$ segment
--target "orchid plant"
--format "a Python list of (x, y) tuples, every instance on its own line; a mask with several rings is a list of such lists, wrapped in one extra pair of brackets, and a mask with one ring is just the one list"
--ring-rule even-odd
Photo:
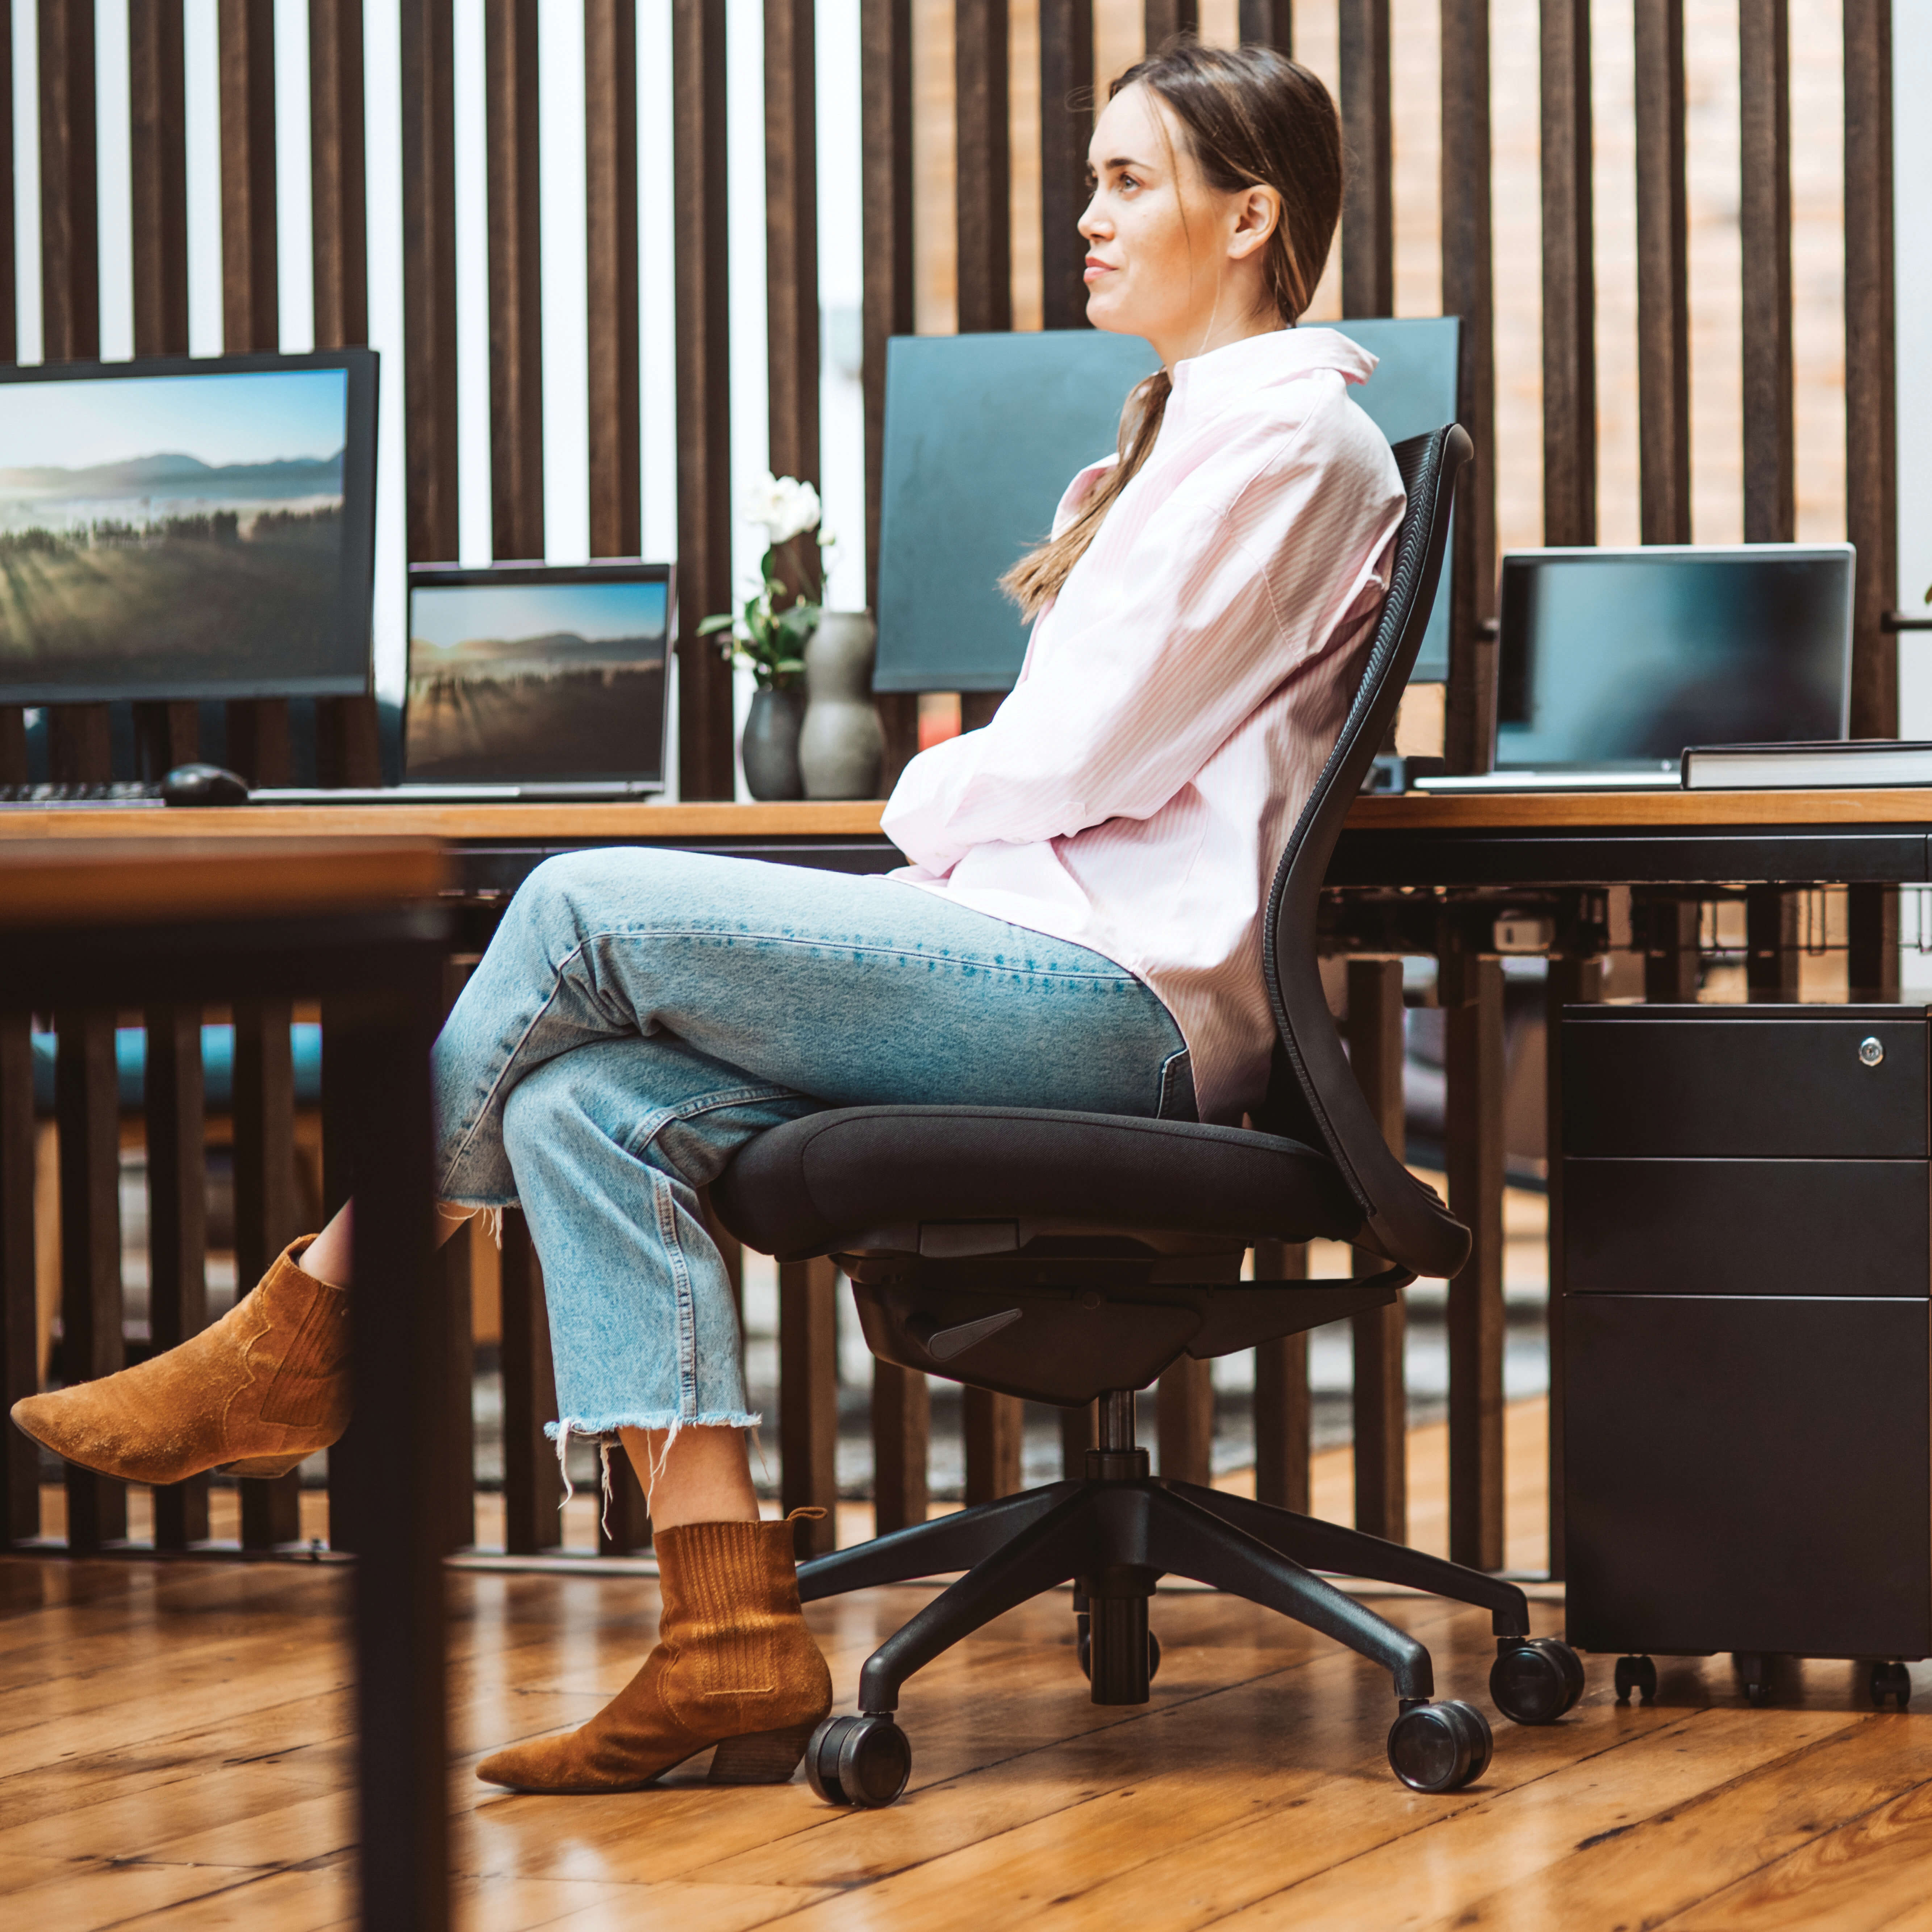
[(792, 477), (777, 478), (767, 472), (745, 490), (739, 509), (746, 523), (764, 530), (766, 538), (757, 585), (738, 610), (709, 616), (699, 626), (700, 635), (719, 634), (719, 649), (726, 658), (751, 670), (760, 690), (784, 690), (793, 686), (804, 670), (803, 651), (819, 622), (822, 606), (795, 593), (789, 606), (782, 605), (787, 588), (778, 572), (775, 559), (781, 546), (814, 529), (821, 550), (832, 542), (821, 525), (821, 502), (813, 485)]

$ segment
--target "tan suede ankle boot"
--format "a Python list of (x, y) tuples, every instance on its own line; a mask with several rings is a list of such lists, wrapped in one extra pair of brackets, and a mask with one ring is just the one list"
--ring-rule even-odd
[(340, 1437), (350, 1418), (349, 1294), (302, 1272), (296, 1259), (314, 1238), (306, 1237), (286, 1249), (250, 1293), (202, 1333), (132, 1369), (15, 1403), (11, 1418), (24, 1432), (69, 1461), (105, 1475), (147, 1484), (168, 1484), (224, 1464), (242, 1476), (278, 1477)]
[(700, 1522), (663, 1529), (655, 1536), (662, 1592), (659, 1642), (637, 1674), (610, 1704), (575, 1732), (509, 1746), (479, 1764), (478, 1778), (524, 1792), (590, 1793), (640, 1789), (677, 1765), (716, 1744), (708, 1780), (718, 1784), (778, 1784), (788, 1780), (832, 1700), (829, 1669), (802, 1617), (789, 1522)]

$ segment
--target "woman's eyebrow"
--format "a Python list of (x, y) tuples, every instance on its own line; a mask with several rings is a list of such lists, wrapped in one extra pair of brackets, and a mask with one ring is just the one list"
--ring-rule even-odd
[[(1126, 156), (1115, 156), (1100, 164), (1102, 170), (1126, 170), (1146, 171), (1153, 165)], [(1090, 161), (1088, 168), (1090, 176), (1097, 172)]]

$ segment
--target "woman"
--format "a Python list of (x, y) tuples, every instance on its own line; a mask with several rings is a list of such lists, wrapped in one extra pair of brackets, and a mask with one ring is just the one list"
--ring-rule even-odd
[[(1117, 82), (1090, 147), (1094, 192), (1082, 220), (1090, 320), (1148, 339), (1164, 366), (1128, 400), (1118, 453), (1073, 478), (1048, 539), (1007, 580), (1035, 626), (1022, 680), (988, 727), (924, 752), (905, 770), (884, 821), (912, 866), (884, 881), (696, 855), (603, 850), (545, 864), (520, 891), (437, 1043), (438, 1169), (448, 1214), (521, 1204), (548, 1288), (563, 1444), (572, 1433), (620, 1440), (650, 1489), (664, 1597), (661, 1641), (628, 1687), (579, 1731), (510, 1746), (480, 1766), (482, 1778), (528, 1792), (633, 1789), (714, 1744), (714, 1780), (787, 1778), (831, 1698), (827, 1669), (800, 1616), (788, 1528), (758, 1520), (733, 1298), (698, 1197), (749, 1136), (827, 1103), (1012, 1105), (1236, 1122), (1261, 1096), (1273, 1035), (1260, 966), (1259, 920), (1274, 861), (1344, 718), (1385, 587), (1382, 574), (1404, 500), (1388, 446), (1346, 394), (1373, 361), (1333, 332), (1296, 331), (1333, 239), (1342, 177), (1338, 124), (1321, 82), (1276, 53), (1178, 45)], [(17, 1405), (20, 1426), (74, 1462), (136, 1481), (170, 1481), (218, 1465), (269, 1475), (336, 1438), (346, 1420), (346, 1210), (204, 1334), (132, 1371)]]

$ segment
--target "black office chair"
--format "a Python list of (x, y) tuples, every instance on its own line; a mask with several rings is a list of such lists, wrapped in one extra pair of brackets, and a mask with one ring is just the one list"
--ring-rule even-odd
[[(1318, 1569), (1408, 1586), (1490, 1610), (1499, 1642), (1491, 1696), (1516, 1722), (1553, 1722), (1582, 1694), (1582, 1667), (1567, 1644), (1530, 1638), (1526, 1598), (1515, 1586), (1374, 1537), (1187, 1483), (1154, 1478), (1135, 1438), (1135, 1395), (1183, 1354), (1208, 1359), (1384, 1305), (1418, 1275), (1453, 1276), (1468, 1258), (1468, 1232), (1390, 1151), (1352, 1074), (1325, 1001), (1314, 949), (1318, 892), (1342, 824), (1388, 731), (1421, 640), (1441, 566), (1456, 476), (1473, 452), (1467, 434), (1455, 424), (1395, 448), (1407, 495), (1388, 595), (1356, 700), (1279, 863), (1264, 927), (1264, 964), (1279, 1036), (1261, 1132), (1139, 1118), (1001, 1108), (859, 1107), (818, 1112), (765, 1132), (744, 1148), (712, 1196), (727, 1226), (753, 1246), (790, 1260), (832, 1253), (850, 1276), (868, 1346), (886, 1361), (1040, 1402), (1100, 1405), (1100, 1439), (1082, 1480), (1065, 1480), (908, 1528), (802, 1567), (805, 1600), (956, 1570), (967, 1572), (879, 1648), (862, 1668), (857, 1715), (829, 1719), (807, 1750), (808, 1775), (823, 1798), (860, 1807), (891, 1803), (910, 1775), (910, 1746), (892, 1717), (904, 1681), (944, 1650), (1010, 1608), (1071, 1580), (1095, 1702), (1144, 1703), (1159, 1656), (1148, 1624), (1148, 1598), (1164, 1572), (1241, 1594), (1330, 1636), (1391, 1672), (1400, 1706), (1388, 1748), (1396, 1774), (1418, 1790), (1452, 1791), (1481, 1774), (1491, 1752), (1487, 1721), (1468, 1703), (1432, 1702), (1432, 1664), (1424, 1646), (1318, 1575)], [(1242, 1282), (1244, 1252), (1258, 1240), (1348, 1241), (1390, 1262), (1380, 1274), (1351, 1281)]]

